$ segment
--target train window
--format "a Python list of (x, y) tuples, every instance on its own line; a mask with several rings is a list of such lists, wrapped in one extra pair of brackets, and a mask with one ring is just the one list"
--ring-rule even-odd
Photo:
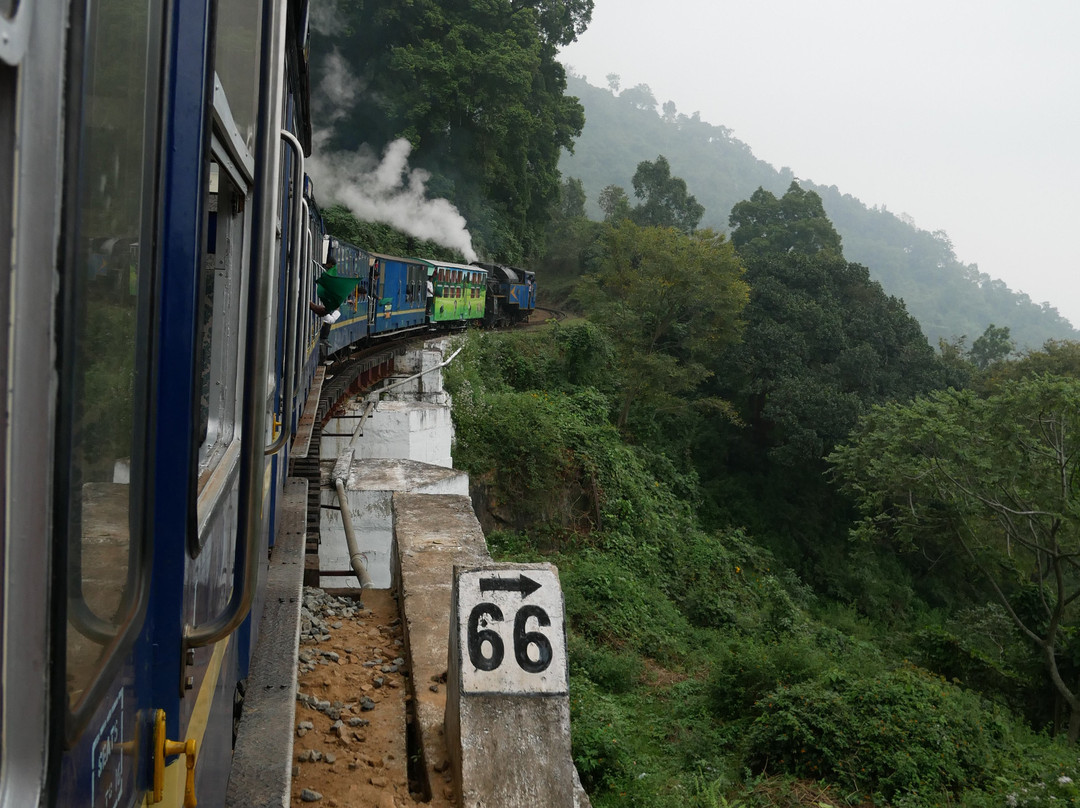
[(259, 80), (260, 20), (258, 5), (250, 0), (217, 0), (215, 70), (227, 97), (235, 125), (249, 152), (255, 154), (255, 133)]
[(90, 715), (140, 623), (149, 569), (147, 491), (151, 418), (149, 360), (153, 344), (154, 231), (158, 136), (157, 127), (161, 37), (160, 4), (149, 0), (103, 0), (88, 7), (83, 41), (74, 50), (83, 57), (71, 64), (67, 163), (64, 216), (66, 250), (61, 278), (63, 336), (60, 345), (60, 385), (58, 401), (56, 507), (58, 538), (66, 543), (67, 624), (65, 654), (69, 733)]
[(247, 214), (241, 178), (229, 169), (232, 164), (226, 159), (219, 139), (215, 137), (213, 143), (214, 158), (210, 166), (204, 208), (206, 212), (201, 291), (201, 354), (200, 447), (199, 456), (200, 488), (205, 486), (211, 474), (235, 439), (236, 425), (238, 357), (237, 344), (241, 303), (241, 267), (244, 259), (246, 219)]
[(14, 17), (19, 5), (19, 0), (0, 0), (0, 15), (10, 20)]

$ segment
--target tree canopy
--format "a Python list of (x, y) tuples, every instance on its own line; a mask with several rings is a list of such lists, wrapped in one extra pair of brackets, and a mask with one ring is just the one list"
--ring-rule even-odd
[(578, 293), (593, 319), (608, 327), (618, 348), (625, 379), (618, 423), (624, 426), (634, 404), (642, 404), (659, 411), (680, 405), (679, 397), (695, 389), (709, 374), (705, 363), (739, 335), (741, 311), (747, 300), (747, 287), (742, 278), (743, 270), (726, 238), (709, 230), (686, 234), (674, 228), (641, 227), (627, 220), (607, 228), (603, 241), (603, 254), (599, 271), (584, 278)]
[(791, 466), (823, 457), (854, 425), (857, 417), (869, 404), (916, 395), (940, 384), (940, 369), (918, 323), (908, 314), (902, 302), (886, 296), (865, 267), (843, 260), (839, 237), (825, 215), (818, 196), (793, 185), (781, 200), (761, 188), (748, 200), (734, 206), (732, 241), (747, 266), (747, 279), (752, 288), (744, 343), (733, 350), (725, 377), (742, 380), (747, 422), (754, 427), (757, 445)]
[(540, 251), (549, 209), (558, 200), (560, 180), (558, 161), (561, 149), (571, 149), (585, 121), (578, 99), (566, 96), (565, 71), (556, 58), (557, 48), (574, 40), (590, 20), (593, 0), (497, 0), (481, 4), (421, 1), (405, 4), (347, 3), (341, 11), (347, 24), (337, 26), (334, 34), (316, 42), (313, 63), (317, 75), (332, 69), (324, 55), (337, 51), (354, 75), (332, 77), (335, 82), (350, 82), (357, 91), (350, 108), (338, 110), (328, 146), (351, 151), (365, 144), (377, 150), (401, 136), (412, 143), (414, 165), (430, 172), (429, 190), (454, 202), (467, 219), (475, 241), (500, 260), (517, 261)]
[(733, 229), (732, 240), (742, 255), (761, 253), (779, 254), (792, 251), (810, 255), (827, 250), (837, 254), (841, 253), (841, 239), (826, 214), (820, 196), (813, 191), (805, 191), (794, 180), (785, 194), (778, 200), (774, 194), (759, 187), (750, 198), (734, 205), (728, 222)]
[(855, 497), (866, 518), (860, 531), (864, 535), (884, 534), (903, 545), (935, 553), (951, 543), (970, 571), (991, 590), (1022, 632), (1041, 650), (1053, 688), (1071, 708), (1069, 739), (1075, 741), (1080, 733), (1080, 700), (1076, 685), (1076, 648), (1070, 646), (1078, 621), (1076, 602), (1080, 594), (1080, 380), (1048, 375), (1004, 383), (996, 392), (983, 399), (968, 391), (945, 390), (907, 403), (891, 403), (876, 408), (863, 419), (850, 442), (838, 448), (829, 458), (848, 492)]
[(691, 232), (696, 228), (704, 213), (704, 209), (688, 191), (686, 182), (681, 178), (672, 176), (669, 163), (663, 155), (659, 155), (655, 161), (643, 161), (639, 163), (632, 180), (635, 196), (643, 201), (634, 208), (632, 215), (635, 222), (642, 226), (673, 227), (684, 232)]

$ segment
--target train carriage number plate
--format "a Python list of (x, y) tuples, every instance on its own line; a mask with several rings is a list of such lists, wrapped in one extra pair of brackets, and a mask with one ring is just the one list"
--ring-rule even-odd
[(463, 570), (458, 577), (457, 620), (461, 670), (461, 688), (463, 693), (494, 693), (554, 695), (567, 693), (567, 664), (563, 600), (557, 572), (533, 568), (511, 569)]

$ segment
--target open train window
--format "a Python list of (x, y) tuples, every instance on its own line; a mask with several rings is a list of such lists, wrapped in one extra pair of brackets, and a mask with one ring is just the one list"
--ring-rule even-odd
[(240, 372), (238, 346), (243, 276), (241, 270), (246, 260), (248, 215), (242, 177), (226, 155), (220, 140), (215, 135), (204, 201), (205, 223), (201, 286), (200, 349), (201, 359), (199, 481), (201, 490), (236, 442), (238, 376)]
[(87, 6), (85, 19), (72, 30), (82, 34), (71, 68), (63, 221), (65, 250), (61, 283), (55, 519), (59, 558), (66, 558), (66, 633), (61, 653), (65, 663), (69, 738), (78, 731), (99, 702), (142, 622), (149, 574), (149, 476), (152, 426), (150, 356), (153, 349), (154, 225), (158, 159), (158, 133), (162, 30), (160, 4), (149, 0), (104, 0)]

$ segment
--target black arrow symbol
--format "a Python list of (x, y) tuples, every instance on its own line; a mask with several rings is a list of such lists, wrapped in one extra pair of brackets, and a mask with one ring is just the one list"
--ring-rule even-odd
[(496, 577), (492, 578), (480, 578), (480, 593), (491, 591), (520, 591), (523, 599), (527, 597), (540, 588), (541, 584), (527, 577), (522, 573), (516, 579)]

